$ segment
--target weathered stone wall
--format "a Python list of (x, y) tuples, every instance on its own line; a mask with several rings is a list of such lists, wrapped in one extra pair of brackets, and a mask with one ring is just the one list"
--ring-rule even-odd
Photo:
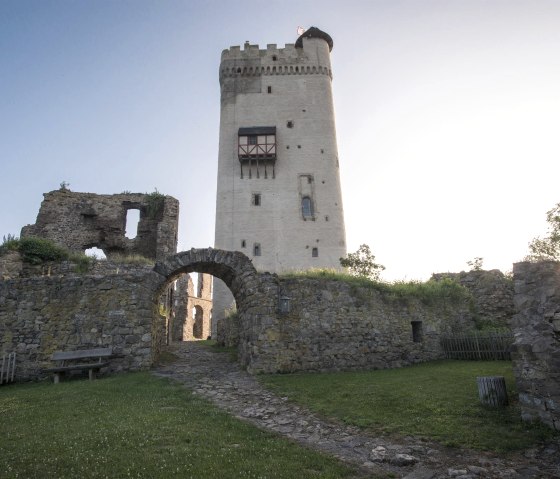
[(514, 313), (513, 296), (514, 292), (513, 281), (499, 270), (474, 270), (467, 272), (463, 271), (459, 273), (440, 273), (432, 275), (432, 279), (439, 280), (446, 278), (452, 279), (468, 289), (471, 293), (473, 297), (475, 310), (477, 317), (477, 326), (485, 327), (508, 328), (512, 317)]
[(241, 313), (234, 322), (223, 320), (220, 324), (220, 341), (229, 345), (236, 340), (230, 336), (238, 334), (241, 342), (245, 337), (250, 348), (248, 365), (252, 372), (289, 372), (301, 370), (339, 370), (363, 368), (392, 368), (444, 357), (439, 342), (440, 334), (469, 330), (475, 327), (469, 301), (441, 301), (436, 304), (427, 305), (416, 299), (401, 300), (393, 299), (387, 294), (373, 289), (355, 286), (342, 281), (304, 278), (287, 279), (269, 275), (259, 275), (263, 284), (268, 283), (268, 293), (291, 298), (289, 314), (282, 314), (276, 307), (273, 311), (262, 309), (250, 326)]
[(136, 370), (149, 367), (160, 346), (157, 342), (161, 340), (161, 323), (154, 319), (155, 307), (153, 293), (161, 278), (145, 266), (144, 270), (102, 276), (92, 275), (38, 276), (0, 281), (0, 353), (17, 352), (17, 362), (16, 376), (18, 380), (34, 379), (44, 376), (42, 369), (53, 365), (49, 358), (53, 351), (83, 349), (98, 347), (113, 347), (114, 352), (123, 356), (112, 360), (109, 371)]
[[(102, 249), (108, 258), (117, 254), (126, 255), (137, 254), (153, 259), (161, 259), (176, 252), (179, 204), (175, 198), (166, 195), (160, 202), (153, 202), (153, 195), (134, 193), (127, 193), (112, 195), (102, 195), (72, 192), (66, 189), (62, 189), (45, 193), (35, 224), (22, 227), (21, 237), (34, 236), (48, 239), (74, 252), (84, 252), (87, 248), (96, 247)], [(130, 239), (125, 237), (127, 210), (138, 209), (140, 214), (136, 238)]]
[(536, 263), (525, 262), (514, 264), (514, 280), (515, 292), (514, 301), (516, 312), (512, 320), (512, 327), (515, 338), (512, 354), (514, 370), (523, 418), (528, 421), (539, 420), (560, 431), (560, 263), (551, 261)]

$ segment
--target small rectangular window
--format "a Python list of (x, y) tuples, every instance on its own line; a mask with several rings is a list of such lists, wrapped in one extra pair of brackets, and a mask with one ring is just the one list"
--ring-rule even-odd
[(250, 135), (252, 136), (248, 136), (248, 144), (251, 145), (256, 145), (257, 143), (257, 136), (255, 135)]
[(268, 94), (271, 94), (272, 92), (272, 87), (270, 86), (268, 86), (267, 89)]
[(312, 257), (318, 257), (319, 255), (318, 249), (317, 247), (313, 247), (312, 250)]
[(252, 196), (252, 205), (256, 206), (260, 206), (261, 204), (261, 194), (259, 193), (254, 193)]
[(290, 121), (287, 122), (287, 128), (293, 128), (294, 124), (294, 122), (290, 120)]
[(246, 247), (246, 240), (242, 239), (244, 240), (241, 240), (241, 247), (244, 248)]
[(422, 323), (422, 321), (413, 321), (411, 322), (412, 330), (412, 338), (413, 342), (422, 342), (423, 338)]
[(261, 248), (260, 243), (254, 243), (253, 250), (253, 255), (256, 256), (261, 256)]

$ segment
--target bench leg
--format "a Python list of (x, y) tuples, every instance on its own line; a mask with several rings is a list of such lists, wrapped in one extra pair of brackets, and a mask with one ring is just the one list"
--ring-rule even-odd
[(58, 373), (54, 373), (54, 384), (58, 384), (60, 381), (60, 373), (56, 372)]
[(93, 369), (89, 369), (89, 379), (90, 381), (94, 379), (95, 379), (95, 370)]

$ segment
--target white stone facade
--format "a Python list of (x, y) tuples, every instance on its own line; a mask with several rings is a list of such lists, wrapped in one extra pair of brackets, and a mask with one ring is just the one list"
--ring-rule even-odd
[[(220, 65), (221, 109), (215, 240), (215, 248), (240, 251), (250, 257), (258, 271), (281, 272), (314, 268), (340, 268), (339, 258), (346, 255), (345, 231), (339, 174), (339, 166), (331, 85), (332, 75), (330, 57), (332, 41), (328, 35), (312, 27), (295, 43), (278, 49), (274, 43), (261, 50), (257, 45), (245, 44), (244, 48), (234, 47), (223, 51)], [(231, 305), (232, 297), (221, 281), (217, 280), (214, 286), (214, 319), (221, 319), (225, 308)], [(254, 142), (264, 142), (267, 137), (271, 154), (244, 157), (245, 147), (239, 148), (239, 143), (252, 143), (246, 139), (252, 133)], [(275, 128), (275, 144), (271, 149), (270, 142)]]

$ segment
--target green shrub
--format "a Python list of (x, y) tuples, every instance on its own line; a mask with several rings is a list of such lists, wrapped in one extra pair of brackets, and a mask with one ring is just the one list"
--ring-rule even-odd
[(61, 261), (67, 259), (69, 255), (68, 251), (49, 240), (35, 237), (26, 237), (19, 240), (19, 247), (18, 249), (22, 256), (23, 260), (32, 264), (41, 264), (48, 261)]

